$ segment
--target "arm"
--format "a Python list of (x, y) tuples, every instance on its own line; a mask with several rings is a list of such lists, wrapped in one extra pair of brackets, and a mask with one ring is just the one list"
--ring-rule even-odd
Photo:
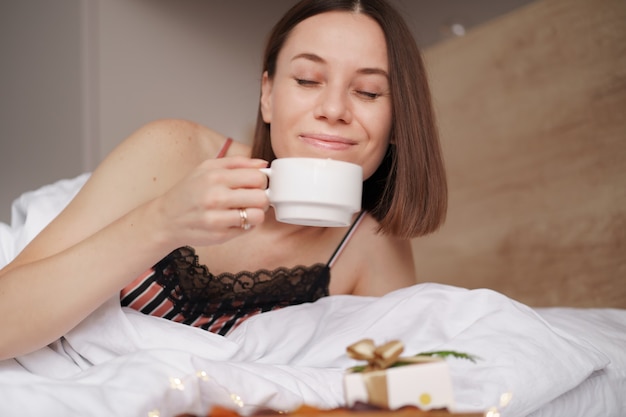
[(135, 133), (114, 150), (93, 173), (90, 179), (68, 207), (26, 247), (18, 257), (0, 272), (0, 359), (20, 355), (46, 345), (68, 331), (110, 297), (172, 250), (185, 244), (200, 245), (216, 244), (237, 236), (241, 231), (238, 227), (238, 215), (231, 213), (233, 207), (253, 207), (247, 212), (251, 223), (261, 223), (267, 203), (264, 191), (265, 177), (257, 168), (265, 166), (264, 162), (243, 157), (212, 160), (224, 137), (187, 122), (161, 121), (146, 126)]

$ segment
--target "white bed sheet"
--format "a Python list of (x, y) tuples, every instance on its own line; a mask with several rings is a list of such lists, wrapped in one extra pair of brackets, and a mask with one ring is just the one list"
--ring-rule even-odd
[[(619, 417), (626, 411), (626, 309), (532, 309), (491, 290), (469, 290), (433, 284), (421, 284), (378, 298), (347, 296), (326, 297), (314, 303), (291, 307), (250, 318), (226, 338), (119, 307), (119, 299), (113, 298), (64, 337), (46, 348), (22, 357), (0, 362), (0, 415), (41, 416), (143, 416), (151, 415), (170, 416), (184, 412), (203, 414), (213, 405), (233, 407), (245, 415), (262, 406), (286, 411), (305, 403), (325, 408), (343, 405), (342, 377), (344, 370), (355, 363), (344, 354), (347, 345), (367, 336), (380, 343), (397, 338), (406, 344), (406, 353), (450, 349), (472, 353), (482, 358), (476, 364), (463, 360), (449, 359), (457, 411), (482, 411), (499, 404), (502, 394), (512, 393), (510, 404), (500, 409), (502, 416), (578, 416)], [(58, 213), (89, 176), (85, 175), (24, 194), (14, 204), (12, 225), (0, 225), (0, 266), (4, 265)]]
[(531, 416), (535, 417), (574, 416), (607, 416), (626, 417), (626, 315), (624, 310), (617, 309), (544, 308), (535, 310), (553, 326), (585, 340), (607, 355), (612, 361), (603, 369), (595, 372), (578, 386), (549, 403)]

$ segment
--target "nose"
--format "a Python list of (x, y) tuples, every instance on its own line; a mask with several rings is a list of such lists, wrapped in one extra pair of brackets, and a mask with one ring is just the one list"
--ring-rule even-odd
[(323, 90), (318, 97), (318, 101), (315, 108), (315, 117), (319, 119), (324, 119), (331, 123), (339, 122), (349, 124), (352, 119), (352, 112), (350, 107), (350, 103), (348, 95), (348, 91), (340, 87), (327, 85)]

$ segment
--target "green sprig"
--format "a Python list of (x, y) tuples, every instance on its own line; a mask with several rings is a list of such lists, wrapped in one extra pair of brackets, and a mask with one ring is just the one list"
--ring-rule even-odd
[(431, 356), (429, 357), (435, 356), (440, 357), (445, 359), (451, 356), (458, 359), (464, 359), (469, 360), (474, 363), (481, 358), (477, 356), (465, 353), (453, 351), (432, 351), (430, 352), (423, 352), (414, 356)]
[[(481, 358), (471, 354), (453, 351), (432, 351), (430, 352), (424, 352), (414, 355), (416, 357), (422, 356), (431, 357), (436, 356), (445, 359), (449, 357), (453, 357), (459, 359), (463, 359), (468, 360), (474, 363)], [(349, 371), (354, 372), (363, 372), (367, 367), (367, 365), (358, 365), (353, 367), (349, 368)], [(413, 364), (412, 362), (408, 362), (400, 360), (388, 367), (390, 368), (408, 365)]]

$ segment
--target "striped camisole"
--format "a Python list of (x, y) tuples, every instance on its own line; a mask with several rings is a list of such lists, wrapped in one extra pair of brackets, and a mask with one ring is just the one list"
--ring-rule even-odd
[[(199, 264), (197, 255), (192, 247), (182, 247), (173, 251), (121, 291), (121, 304), (146, 314), (157, 316), (225, 335), (246, 319), (256, 314), (291, 305), (295, 305), (314, 301), (329, 294), (330, 270), (362, 220), (366, 212), (361, 212), (326, 263), (318, 263), (310, 266), (282, 267), (272, 270), (244, 271), (237, 273), (212, 274), (206, 265)], [(228, 139), (217, 157), (223, 157), (232, 140)]]

